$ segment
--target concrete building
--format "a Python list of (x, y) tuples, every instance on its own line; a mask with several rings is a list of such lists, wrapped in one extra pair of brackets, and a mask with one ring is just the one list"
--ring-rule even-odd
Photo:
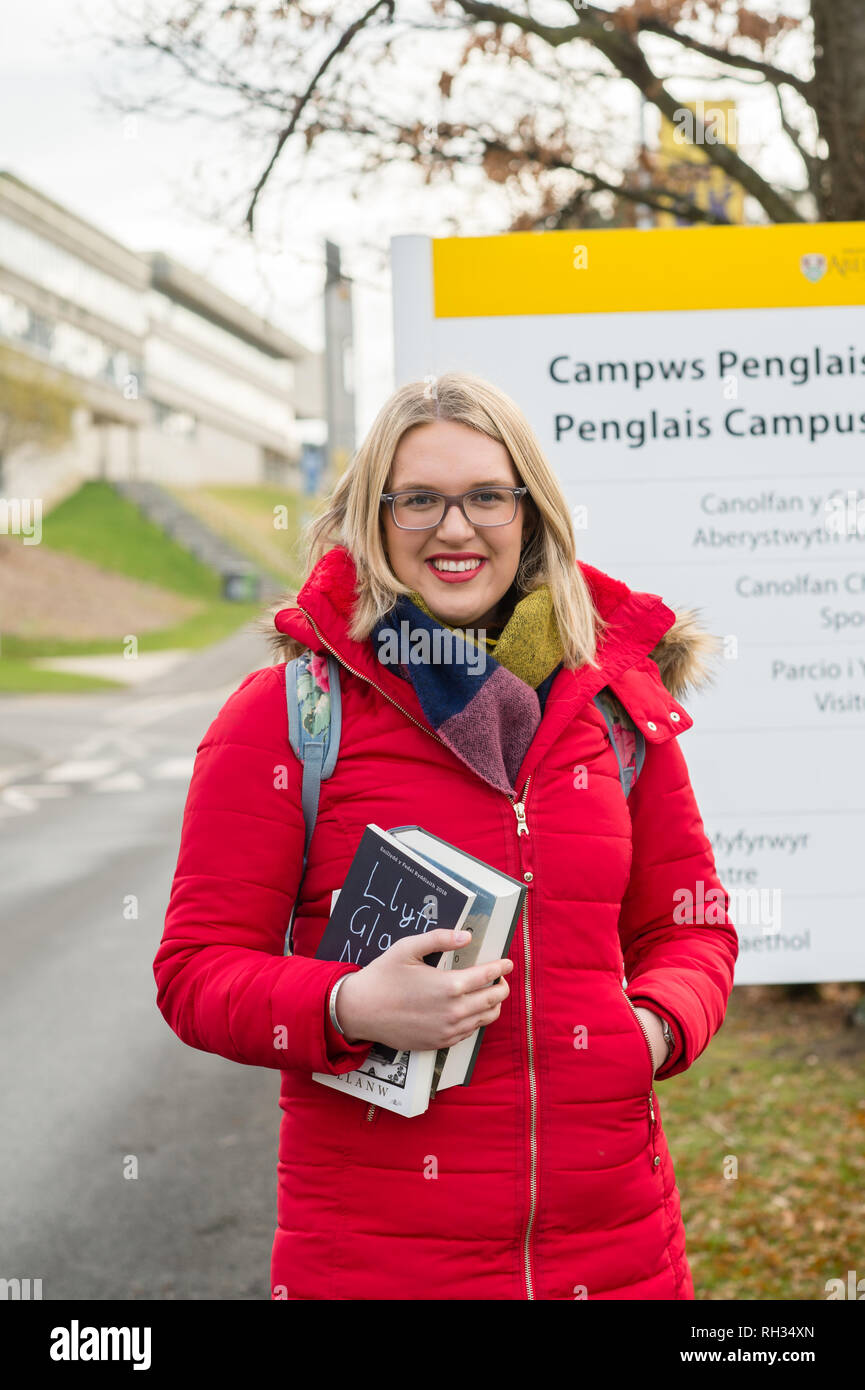
[[(92, 477), (146, 479), (185, 486), (214, 483), (301, 485), (301, 449), (306, 438), (315, 439), (324, 406), (309, 386), (321, 377), (320, 358), (200, 276), (162, 254), (134, 252), (9, 173), (0, 172), (0, 340), (70, 386), (79, 400), (71, 442), (50, 454), (34, 445), (22, 447), (6, 464), (6, 494), (53, 497)], [(299, 379), (305, 396), (298, 400)]]

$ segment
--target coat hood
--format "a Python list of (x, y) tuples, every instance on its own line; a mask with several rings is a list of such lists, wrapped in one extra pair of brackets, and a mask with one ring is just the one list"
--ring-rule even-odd
[[(696, 608), (670, 609), (659, 596), (632, 590), (625, 584), (584, 561), (577, 562), (599, 612), (611, 625), (598, 645), (598, 660), (611, 660), (612, 675), (629, 674), (619, 652), (626, 639), (636, 658), (649, 658), (661, 682), (674, 701), (715, 681), (712, 663), (720, 655), (721, 640), (706, 629)], [(314, 650), (327, 649), (300, 609), (309, 612), (318, 628), (341, 654), (350, 647), (357, 657), (362, 644), (352, 643), (345, 630), (356, 598), (356, 571), (353, 558), (344, 546), (335, 546), (320, 559), (297, 594), (296, 602), (278, 601), (260, 623), (267, 635), (274, 662), (287, 660), (292, 653), (292, 643), (300, 642)], [(603, 691), (611, 707), (626, 726), (635, 727), (620, 697), (619, 683), (613, 678)], [(683, 727), (690, 727), (690, 717), (682, 710)]]

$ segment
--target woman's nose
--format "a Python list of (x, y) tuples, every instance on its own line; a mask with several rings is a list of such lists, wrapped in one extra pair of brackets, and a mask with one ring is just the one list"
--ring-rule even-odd
[(436, 531), (437, 535), (459, 539), (468, 536), (474, 536), (475, 529), (466, 517), (458, 503), (454, 502), (446, 504), (445, 514)]

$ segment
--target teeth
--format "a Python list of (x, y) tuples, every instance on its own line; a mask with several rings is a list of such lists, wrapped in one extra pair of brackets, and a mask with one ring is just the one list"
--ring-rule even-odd
[(482, 561), (478, 560), (472, 560), (455, 562), (447, 560), (433, 559), (431, 562), (436, 569), (456, 572), (468, 570), (473, 570), (479, 567)]

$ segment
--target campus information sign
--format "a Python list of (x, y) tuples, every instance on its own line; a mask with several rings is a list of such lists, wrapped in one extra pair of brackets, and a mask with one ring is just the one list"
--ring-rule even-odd
[(394, 237), (392, 245), (397, 383), (459, 369), (478, 372), (508, 392), (526, 412), (572, 506), (580, 558), (677, 608), (697, 608), (702, 623), (725, 640), (714, 688), (685, 697), (696, 727), (683, 749), (741, 942), (738, 983), (865, 979), (865, 223), (747, 227), (551, 232), (463, 238)]

